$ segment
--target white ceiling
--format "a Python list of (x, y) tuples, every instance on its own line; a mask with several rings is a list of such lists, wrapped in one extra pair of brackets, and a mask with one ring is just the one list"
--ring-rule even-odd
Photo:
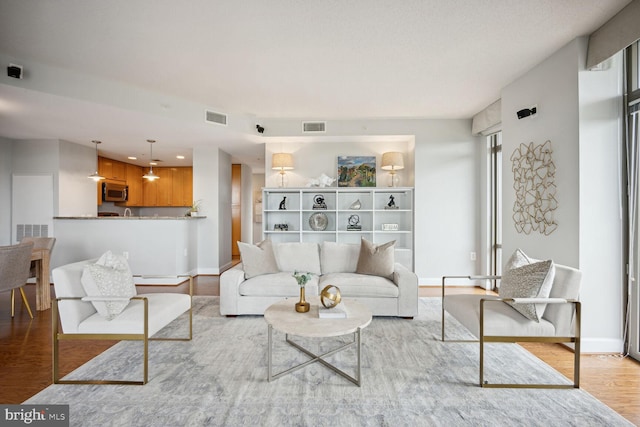
[[(256, 120), (268, 118), (346, 119), (371, 118), (469, 118), (500, 97), (501, 89), (577, 36), (588, 35), (628, 4), (630, 0), (327, 0), (191, 0), (179, 3), (173, 0), (0, 0), (0, 54), (18, 61), (69, 70), (114, 84), (210, 107), (229, 114)], [(148, 150), (147, 138), (159, 140), (154, 149), (166, 156), (195, 147), (218, 145), (242, 162), (263, 167), (261, 139), (254, 131), (237, 132), (203, 123), (200, 117), (192, 122), (172, 116), (171, 111), (159, 115), (115, 105), (111, 102), (21, 89), (5, 77), (0, 86), (0, 135), (11, 138), (55, 138), (90, 145), (93, 138), (103, 140), (101, 151), (121, 155)], [(170, 111), (170, 101), (163, 108)]]

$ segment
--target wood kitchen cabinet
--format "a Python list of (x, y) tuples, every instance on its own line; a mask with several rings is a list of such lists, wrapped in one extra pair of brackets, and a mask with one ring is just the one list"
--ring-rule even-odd
[[(117, 203), (118, 206), (145, 207), (190, 207), (193, 202), (193, 167), (157, 167), (152, 170), (160, 178), (152, 182), (141, 177), (146, 173), (146, 168), (123, 162), (103, 157), (98, 157), (98, 172), (109, 181), (115, 181), (129, 186), (128, 202)], [(102, 205), (102, 186), (103, 180), (97, 184), (98, 205)]]
[(103, 157), (98, 157), (98, 170), (99, 174), (109, 180), (122, 181), (126, 181), (126, 163), (110, 159)]
[(191, 167), (177, 167), (175, 168), (170, 168), (172, 172), (172, 185), (171, 206), (179, 206), (177, 207), (191, 206), (193, 202), (193, 184), (192, 186), (193, 175)]
[(154, 169), (154, 173), (160, 178), (154, 181), (144, 180), (143, 184), (144, 206), (163, 206), (184, 207), (191, 206), (192, 202), (192, 168), (188, 167), (159, 167)]
[(170, 168), (157, 168), (153, 171), (158, 175), (159, 179), (154, 181), (156, 188), (157, 193), (156, 206), (172, 206), (171, 202), (172, 196), (172, 173)]
[(143, 177), (144, 172), (142, 167), (131, 164), (126, 164), (126, 182), (128, 186), (128, 199), (126, 203), (122, 204), (122, 206), (130, 206), (135, 207), (140, 206), (144, 206)]

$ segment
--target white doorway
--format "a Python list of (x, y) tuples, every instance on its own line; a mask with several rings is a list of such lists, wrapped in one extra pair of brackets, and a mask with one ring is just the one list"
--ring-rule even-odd
[(13, 174), (12, 178), (11, 231), (11, 244), (19, 243), (23, 237), (53, 237), (54, 196), (53, 175), (19, 175)]

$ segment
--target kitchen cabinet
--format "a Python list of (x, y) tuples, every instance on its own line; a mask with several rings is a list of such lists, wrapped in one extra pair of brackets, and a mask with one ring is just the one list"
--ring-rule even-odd
[(140, 206), (144, 206), (143, 179), (142, 177), (144, 173), (142, 167), (131, 164), (126, 164), (126, 182), (128, 186), (128, 198), (127, 202), (119, 205), (136, 207)]
[(193, 169), (190, 167), (178, 167), (174, 168), (170, 168), (172, 173), (171, 176), (172, 183), (171, 198), (171, 206), (179, 206), (177, 207), (191, 206), (193, 202), (193, 187), (192, 183), (193, 177)]
[(99, 157), (98, 162), (98, 171), (105, 179), (119, 181), (126, 181), (126, 163), (110, 159), (103, 157)]
[(143, 180), (143, 190), (144, 206), (165, 206), (184, 207), (191, 206), (192, 202), (192, 168), (188, 167), (156, 167), (153, 172), (160, 178), (154, 181)]
[[(145, 207), (171, 206), (176, 207), (190, 207), (193, 202), (193, 167), (157, 167), (153, 169), (155, 174), (159, 176), (159, 180), (151, 181), (142, 178), (147, 169), (139, 166), (103, 157), (98, 157), (98, 171), (106, 180), (129, 185), (128, 201), (116, 204), (120, 206)], [(97, 203), (99, 207), (102, 203), (102, 186), (103, 180), (97, 183)]]

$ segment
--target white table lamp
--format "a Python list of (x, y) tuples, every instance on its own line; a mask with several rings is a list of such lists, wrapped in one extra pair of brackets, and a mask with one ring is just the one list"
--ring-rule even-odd
[(404, 169), (403, 154), (399, 152), (387, 152), (382, 155), (382, 169), (390, 171), (389, 182), (389, 187), (398, 187), (399, 178), (396, 173), (397, 169), (398, 170)]
[(280, 177), (279, 187), (286, 187), (286, 170), (293, 170), (293, 159), (292, 154), (288, 153), (274, 153), (272, 156), (272, 170), (280, 170), (281, 179)]

